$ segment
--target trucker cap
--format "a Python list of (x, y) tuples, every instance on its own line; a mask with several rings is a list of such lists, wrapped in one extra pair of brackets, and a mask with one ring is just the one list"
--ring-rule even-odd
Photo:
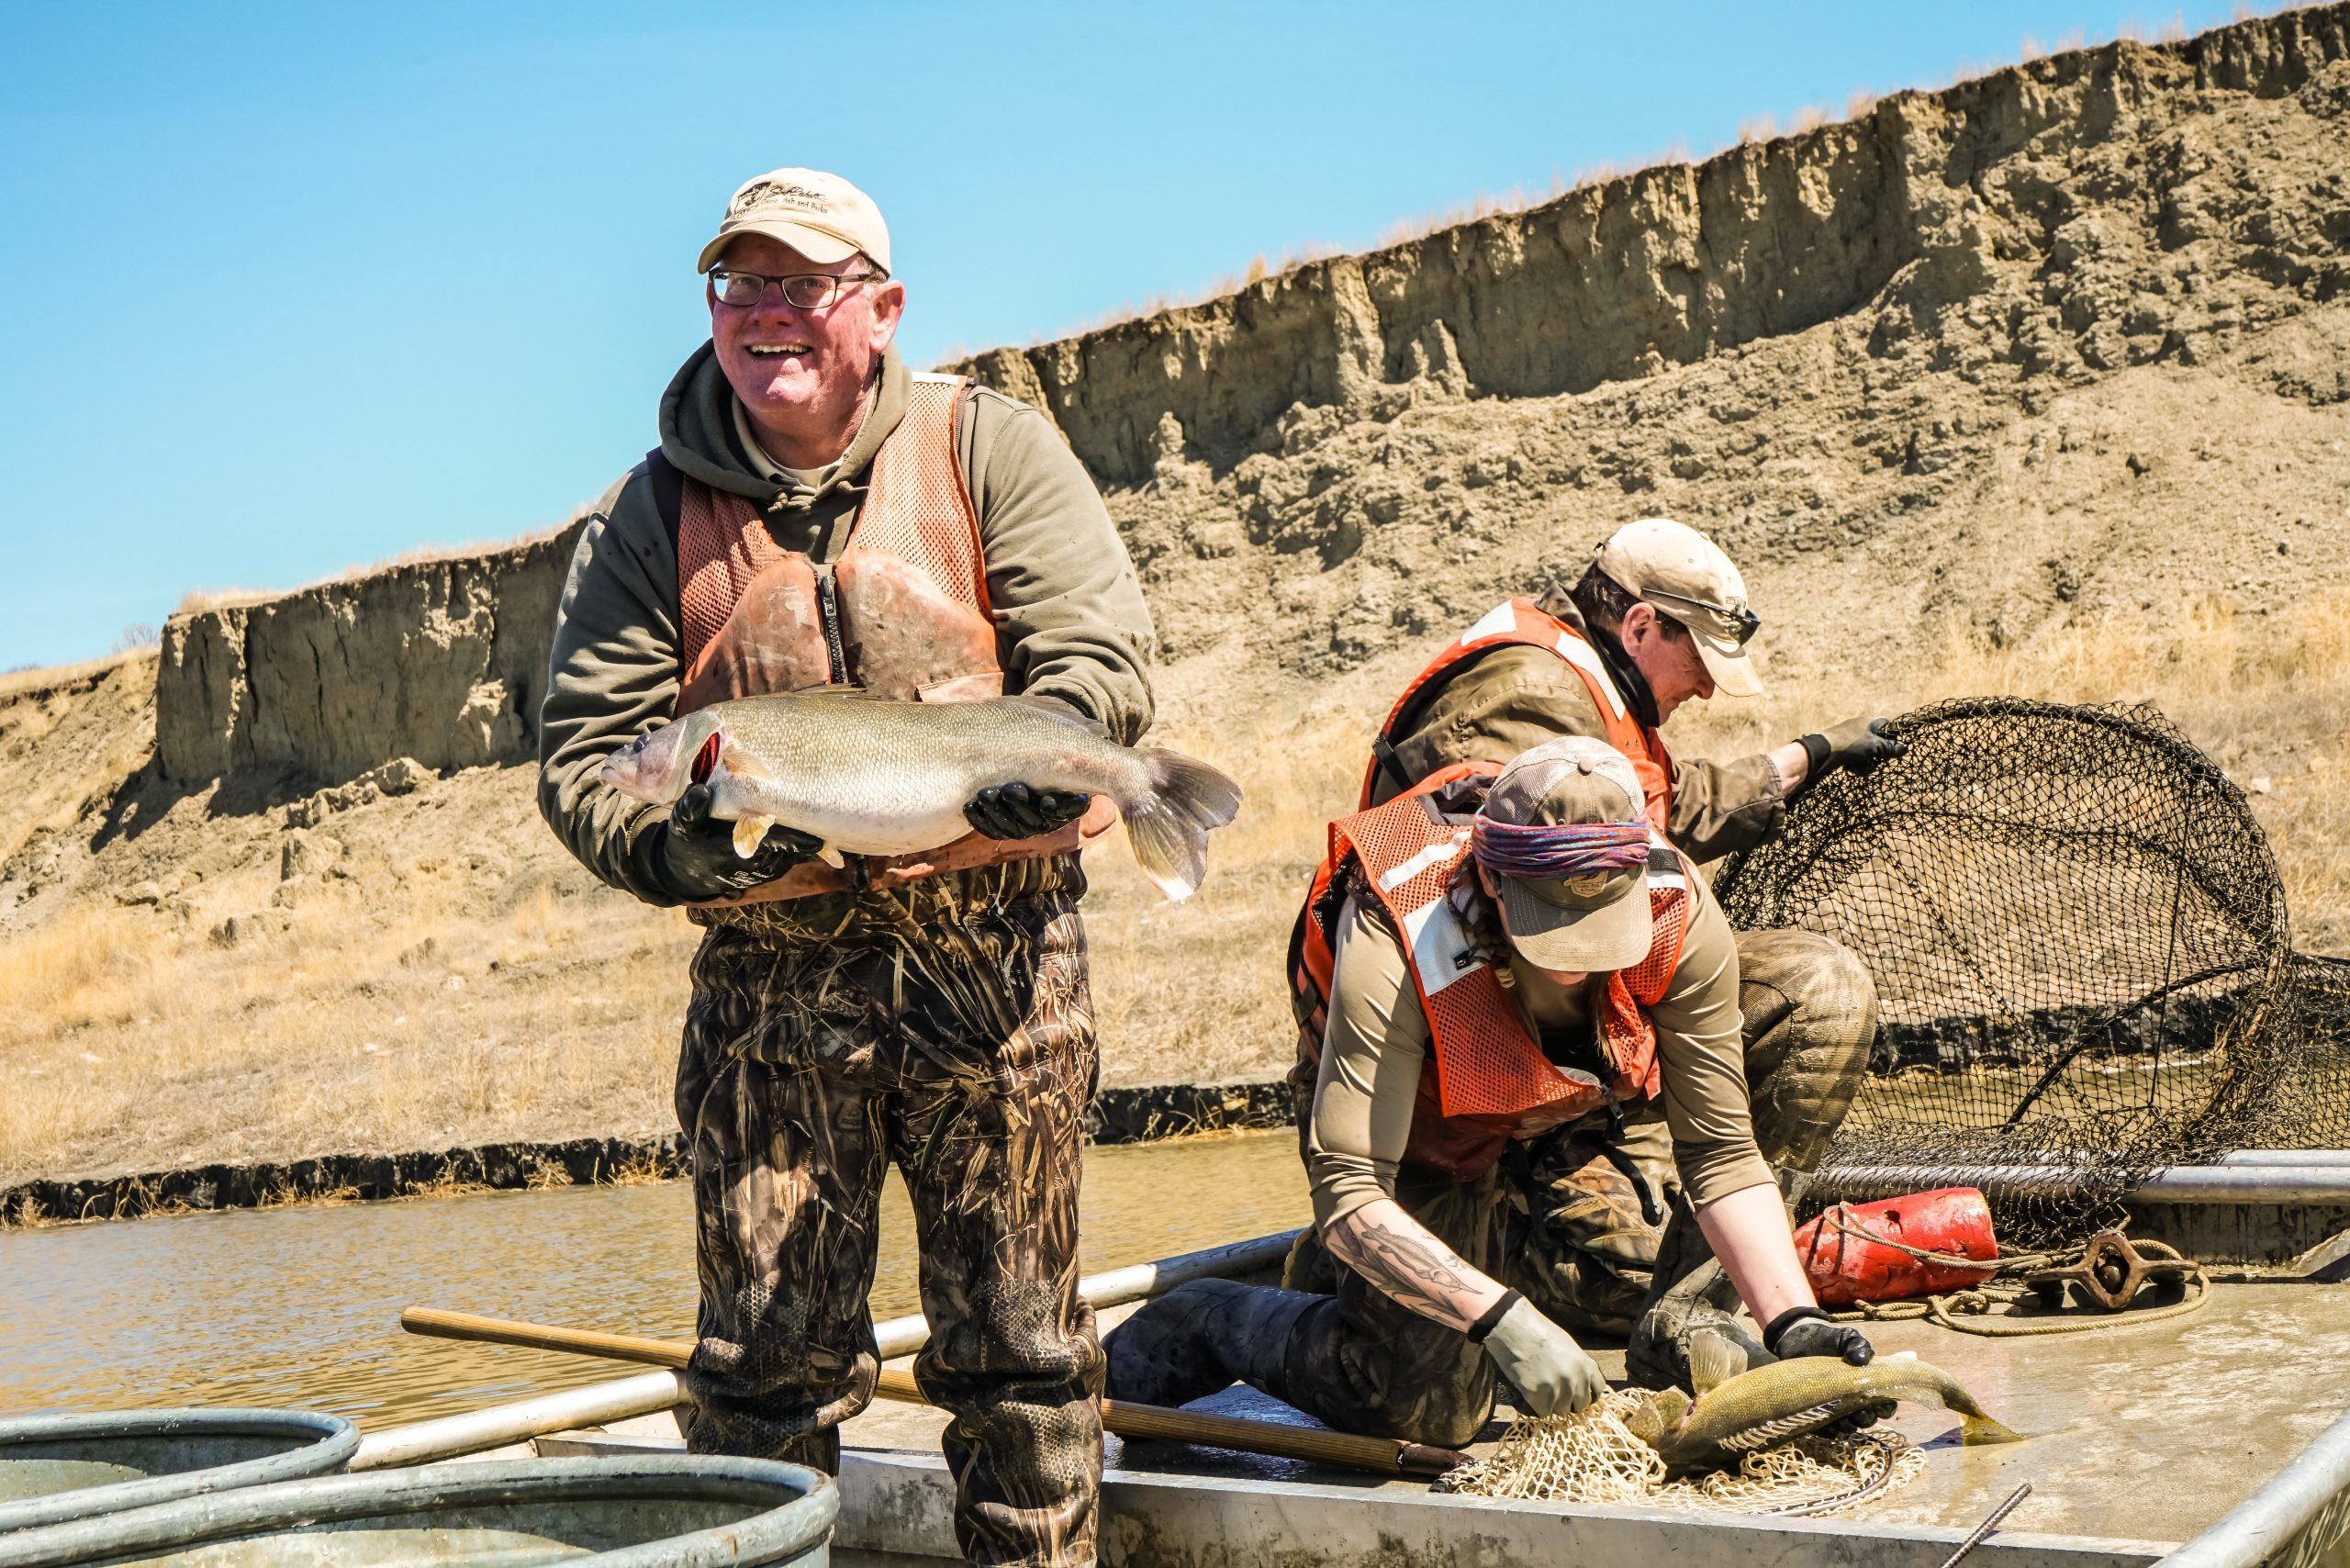
[(709, 272), (730, 242), (744, 234), (761, 234), (786, 243), (818, 265), (829, 265), (861, 252), (885, 274), (890, 270), (890, 239), (886, 226), (875, 202), (855, 185), (835, 174), (802, 168), (782, 168), (747, 181), (733, 195), (717, 235), (701, 250), (697, 271)]
[[(1639, 964), (1653, 939), (1646, 881), (1650, 825), (1643, 811), (1644, 793), (1628, 759), (1603, 741), (1569, 735), (1522, 752), (1497, 775), (1481, 809), (1472, 846), (1500, 891), (1504, 923), (1513, 947), (1539, 968), (1557, 971), (1614, 971)], [(1561, 859), (1584, 862), (1585, 868), (1551, 876), (1526, 873), (1528, 865)], [(1617, 830), (1555, 835), (1546, 843), (1518, 830), (1571, 827)]]
[(1688, 630), (1719, 692), (1740, 697), (1759, 695), (1763, 687), (1744, 645), (1760, 623), (1749, 607), (1743, 577), (1726, 554), (1706, 536), (1675, 521), (1657, 517), (1627, 523), (1598, 547), (1595, 559), (1600, 569), (1616, 583)]

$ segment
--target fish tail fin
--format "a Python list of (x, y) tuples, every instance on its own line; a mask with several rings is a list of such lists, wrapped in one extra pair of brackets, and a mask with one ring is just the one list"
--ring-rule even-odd
[(1238, 784), (1215, 768), (1172, 751), (1148, 749), (1141, 753), (1147, 768), (1148, 786), (1136, 798), (1118, 801), (1136, 858), (1150, 879), (1169, 899), (1180, 902), (1195, 890), (1206, 873), (1206, 832), (1231, 822), (1243, 798)]
[(1967, 1414), (1961, 1412), (1962, 1445), (1969, 1446), (2023, 1441), (2023, 1436), (1989, 1416)]

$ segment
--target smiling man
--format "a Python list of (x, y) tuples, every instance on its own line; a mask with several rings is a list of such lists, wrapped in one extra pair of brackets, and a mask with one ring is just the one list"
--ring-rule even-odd
[(832, 867), (813, 858), (814, 842), (779, 826), (744, 857), (699, 785), (671, 808), (647, 807), (599, 782), (600, 763), (633, 737), (686, 711), (730, 698), (831, 684), (934, 702), (1014, 693), (1061, 706), (1131, 745), (1149, 724), (1151, 625), (1130, 561), (1092, 484), (1049, 422), (1033, 409), (956, 377), (910, 375), (890, 344), (907, 304), (880, 212), (837, 175), (783, 168), (744, 184), (699, 258), (712, 330), (661, 398), (659, 445), (588, 517), (558, 610), (541, 729), (541, 810), (575, 854), (604, 880), (654, 904), (683, 904), (706, 933), (695, 958), (675, 1100), (693, 1156), (701, 1301), (685, 1426), (691, 1449), (838, 1466), (837, 1426), (872, 1398), (878, 1367), (868, 1308), (881, 1177), (895, 1162), (912, 1196), (929, 1341), (914, 1370), (926, 1394), (954, 1416), (943, 1441), (958, 1486), (957, 1533), (966, 1557), (981, 1563), (1091, 1562), (1102, 1454), (1097, 1404), (1102, 1364), (1091, 1312), (1076, 1295), (1078, 1163), (1096, 1063), (1076, 848), (1093, 823), (1087, 800), (1005, 785), (968, 804), (968, 835), (919, 855)]

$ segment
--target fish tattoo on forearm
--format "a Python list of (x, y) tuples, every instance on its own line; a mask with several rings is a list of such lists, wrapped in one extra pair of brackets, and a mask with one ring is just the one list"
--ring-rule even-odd
[(1343, 1227), (1347, 1234), (1338, 1249), (1346, 1261), (1402, 1305), (1445, 1326), (1465, 1330), (1476, 1320), (1477, 1313), (1470, 1309), (1478, 1294), (1476, 1275), (1467, 1263), (1425, 1233), (1369, 1220)]

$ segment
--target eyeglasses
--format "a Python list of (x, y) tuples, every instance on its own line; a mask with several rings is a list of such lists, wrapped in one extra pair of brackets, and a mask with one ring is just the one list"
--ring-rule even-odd
[(876, 271), (844, 276), (821, 273), (775, 275), (729, 269), (713, 269), (710, 274), (717, 297), (729, 306), (746, 308), (758, 304), (769, 285), (779, 286), (785, 303), (800, 310), (818, 310), (830, 307), (845, 290), (865, 282), (884, 279), (888, 274)]
[(1762, 624), (1761, 618), (1747, 606), (1727, 607), (1707, 601), (1660, 590), (1651, 589), (1642, 592), (1639, 597), (1651, 601), (1661, 600), (1689, 607), (1718, 618), (1729, 625), (1729, 634), (1737, 644), (1743, 646), (1755, 633)]

